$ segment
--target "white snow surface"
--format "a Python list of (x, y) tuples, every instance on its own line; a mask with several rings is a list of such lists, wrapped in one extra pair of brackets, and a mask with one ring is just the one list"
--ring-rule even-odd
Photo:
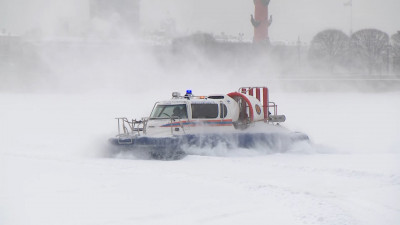
[(280, 112), (285, 114), (288, 119), (284, 125), (290, 129), (307, 133), (313, 141), (311, 145), (301, 143), (285, 154), (266, 152), (261, 149), (250, 150), (240, 149), (201, 149), (201, 155), (191, 155), (177, 161), (140, 160), (134, 157), (104, 158), (102, 153), (109, 137), (115, 135), (117, 126), (114, 118), (120, 116), (139, 118), (149, 114), (154, 102), (160, 98), (169, 98), (172, 91), (165, 88), (155, 93), (107, 94), (90, 93), (80, 94), (49, 94), (43, 93), (29, 94), (1, 93), (0, 99), (0, 225), (59, 225), (180, 224), (251, 224), (298, 225), (305, 224), (328, 225), (399, 225), (400, 219), (400, 93), (299, 93), (271, 92), (271, 98), (278, 103)]

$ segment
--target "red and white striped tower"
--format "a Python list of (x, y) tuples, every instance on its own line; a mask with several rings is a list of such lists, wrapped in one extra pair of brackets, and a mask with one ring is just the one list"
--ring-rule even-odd
[(268, 8), (270, 1), (271, 0), (253, 0), (255, 7), (255, 12), (254, 17), (252, 14), (251, 17), (251, 22), (254, 28), (254, 35), (253, 42), (256, 43), (269, 43), (268, 29), (272, 22), (272, 16), (268, 17)]

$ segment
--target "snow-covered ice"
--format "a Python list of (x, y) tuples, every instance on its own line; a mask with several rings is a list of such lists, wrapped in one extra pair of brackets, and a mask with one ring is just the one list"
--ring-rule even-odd
[[(280, 112), (287, 114), (287, 128), (307, 133), (313, 141), (313, 146), (303, 145), (296, 146), (290, 152), (282, 154), (246, 154), (245, 150), (236, 149), (242, 154), (229, 154), (215, 156), (211, 153), (204, 156), (192, 155), (178, 161), (164, 161), (140, 160), (133, 157), (123, 158), (104, 158), (101, 153), (108, 138), (116, 133), (116, 123), (113, 118), (117, 116), (140, 117), (149, 114), (155, 97), (147, 93), (134, 93), (121, 95), (88, 93), (82, 94), (48, 94), (44, 93), (28, 94), (0, 93), (0, 224), (10, 225), (93, 224), (262, 224), (375, 225), (379, 224), (394, 225), (400, 224), (400, 103), (400, 93), (290, 93), (277, 91), (271, 93), (271, 97), (278, 103)], [(171, 90), (158, 90), (169, 97)]]

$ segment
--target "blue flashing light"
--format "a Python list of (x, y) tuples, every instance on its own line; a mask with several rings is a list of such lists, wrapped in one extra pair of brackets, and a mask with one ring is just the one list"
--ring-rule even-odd
[(192, 94), (192, 90), (187, 90), (186, 93), (187, 95), (191, 95)]

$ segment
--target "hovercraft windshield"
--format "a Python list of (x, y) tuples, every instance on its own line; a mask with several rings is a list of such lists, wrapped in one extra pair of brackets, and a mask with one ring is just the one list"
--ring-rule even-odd
[(157, 105), (153, 111), (150, 117), (150, 119), (169, 119), (173, 118), (186, 119), (188, 118), (186, 104), (181, 104), (177, 105)]

